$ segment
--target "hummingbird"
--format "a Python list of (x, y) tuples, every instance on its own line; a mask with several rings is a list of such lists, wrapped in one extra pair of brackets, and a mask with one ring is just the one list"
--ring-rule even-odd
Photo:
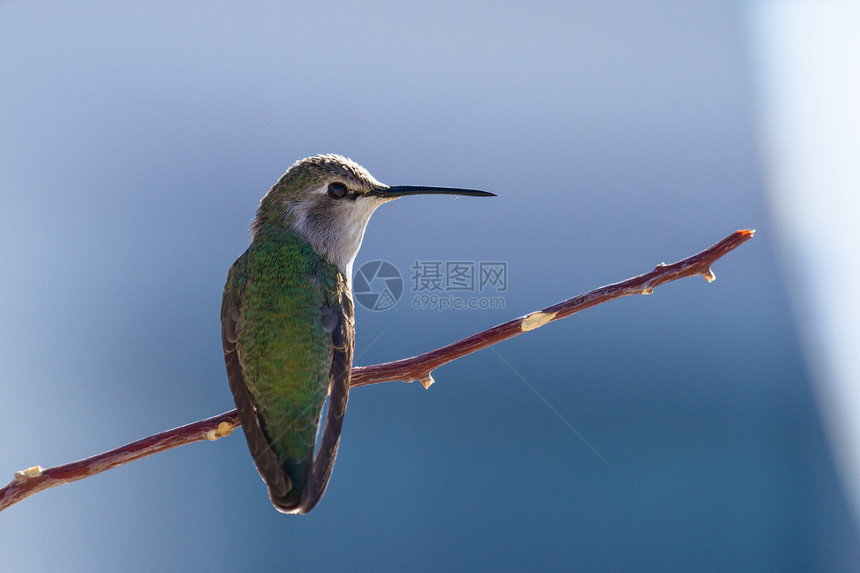
[[(281, 513), (306, 514), (318, 504), (328, 485), (335, 460), (348, 399), (355, 338), (354, 308), (351, 287), (353, 265), (370, 217), (379, 206), (400, 197), (427, 194), (495, 196), (487, 191), (443, 187), (389, 186), (379, 182), (364, 168), (344, 156), (328, 154), (306, 158), (294, 163), (261, 200), (250, 228), (251, 244), (229, 269), (221, 307), (222, 340), (229, 383), (253, 461), (268, 490), (271, 503)], [(326, 398), (330, 401), (318, 448), (314, 448)]]

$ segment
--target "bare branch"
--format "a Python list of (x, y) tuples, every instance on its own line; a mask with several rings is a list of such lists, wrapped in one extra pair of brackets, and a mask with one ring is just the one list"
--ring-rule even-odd
[(588, 308), (622, 297), (639, 294), (650, 294), (656, 286), (682, 278), (703, 275), (709, 283), (716, 277), (709, 267), (718, 259), (753, 237), (754, 230), (742, 230), (734, 233), (716, 244), (697, 254), (670, 265), (660, 264), (651, 272), (617, 283), (602, 287), (516, 319), (501, 324), (435, 350), (410, 358), (372, 366), (352, 368), (351, 388), (389, 381), (420, 381), (426, 387), (433, 383), (431, 370), (464, 356), (544, 325), (549, 322), (565, 318)]
[(42, 490), (83, 479), (128, 463), (169, 449), (203, 440), (216, 440), (229, 434), (240, 425), (238, 413), (235, 409), (219, 415), (159, 433), (104, 453), (67, 464), (46, 469), (36, 466), (17, 472), (12, 482), (0, 490), (0, 511)]
[[(655, 287), (681, 278), (702, 275), (710, 282), (715, 278), (710, 267), (715, 261), (753, 237), (754, 231), (743, 230), (736, 232), (702, 252), (670, 265), (659, 265), (651, 272), (617, 283), (600, 288), (488, 329), (433, 351), (410, 358), (372, 366), (353, 368), (351, 382), (353, 388), (382, 382), (419, 380), (426, 388), (433, 383), (431, 372), (437, 367), (502, 341), (605, 302), (626, 296), (651, 293)], [(86, 459), (47, 469), (36, 466), (16, 473), (12, 482), (0, 490), (0, 511), (37, 492), (59, 485), (79, 480), (162, 451), (203, 440), (216, 440), (229, 434), (241, 424), (235, 409), (222, 414), (163, 432)]]

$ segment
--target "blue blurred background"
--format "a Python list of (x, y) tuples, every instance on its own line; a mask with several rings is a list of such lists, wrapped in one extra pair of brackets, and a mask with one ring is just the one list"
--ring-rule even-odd
[(80, 482), (41, 493), (0, 514), (2, 570), (337, 570), (851, 571), (860, 557), (855, 523), (828, 444), (803, 355), (764, 191), (747, 15), (742, 3), (681, 1), (470, 5), (379, 1), (368, 3), (75, 3), (0, 3), (0, 247), (2, 278), (0, 482), (31, 465), (55, 466), (232, 408), (220, 345), (219, 301), (228, 267), (247, 246), (247, 228), (260, 197), (297, 158), (328, 151), (349, 155), (388, 184), (447, 185), (491, 189), (498, 199), (413, 198), (385, 206), (373, 217), (357, 262), (390, 260), (406, 277), (414, 260), (506, 261), (509, 269), (504, 309), (437, 312), (411, 309), (407, 298), (386, 312), (357, 309), (357, 364), (366, 365), (417, 354), (549, 304), (692, 254), (739, 228), (757, 228), (756, 238), (715, 265), (716, 283), (689, 279), (593, 309), (438, 369), (433, 388), (393, 383), (353, 391), (333, 480), (319, 508), (304, 518), (274, 512), (240, 435), (163, 453)]

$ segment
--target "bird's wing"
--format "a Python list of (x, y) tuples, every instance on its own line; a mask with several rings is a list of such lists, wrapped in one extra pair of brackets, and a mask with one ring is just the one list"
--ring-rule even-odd
[(284, 496), (293, 488), (289, 479), (279, 467), (277, 455), (272, 449), (258, 421), (256, 404), (247, 387), (237, 349), (237, 327), (242, 315), (241, 300), (241, 291), (242, 285), (240, 279), (244, 274), (247, 257), (247, 253), (238, 259), (230, 269), (222, 301), (221, 317), (222, 331), (222, 341), (230, 388), (233, 394), (244, 432), (253, 460), (261, 476), (273, 494)]
[(329, 390), (330, 396), (327, 416), (320, 444), (309, 477), (308, 483), (303, 493), (299, 512), (303, 514), (310, 512), (320, 500), (327, 487), (335, 460), (348, 399), (354, 346), (354, 310), (351, 292), (342, 275), (338, 275), (336, 290), (329, 295), (321, 310), (322, 324), (326, 331), (331, 331), (332, 349), (332, 356), (329, 379)]

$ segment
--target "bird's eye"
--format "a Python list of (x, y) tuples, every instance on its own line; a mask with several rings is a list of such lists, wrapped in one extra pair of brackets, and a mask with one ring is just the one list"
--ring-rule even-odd
[(343, 183), (337, 182), (329, 184), (327, 193), (331, 197), (335, 199), (342, 199), (348, 195), (348, 191), (346, 186)]

